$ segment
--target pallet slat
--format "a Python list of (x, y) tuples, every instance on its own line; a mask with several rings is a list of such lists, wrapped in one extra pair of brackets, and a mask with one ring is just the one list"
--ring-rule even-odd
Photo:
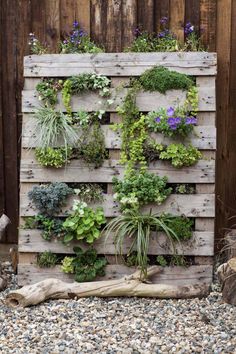
[[(187, 144), (191, 144), (199, 149), (215, 150), (216, 146), (216, 128), (213, 126), (196, 126), (193, 133), (185, 139), (181, 138), (175, 139), (175, 142), (183, 142)], [(30, 114), (29, 117), (25, 113), (24, 118), (24, 122), (22, 130), (22, 148), (33, 148), (39, 146), (36, 138), (32, 136), (32, 132), (34, 131), (35, 123), (34, 117)], [(105, 138), (105, 142), (106, 148), (111, 149), (121, 149), (121, 142), (120, 133), (115, 131), (111, 129), (109, 125), (102, 125), (102, 129), (104, 133)], [(174, 140), (163, 136), (163, 134), (151, 134), (152, 138), (156, 140), (156, 141), (165, 145), (169, 145)], [(63, 145), (63, 142), (59, 142), (58, 146)]]
[[(115, 160), (104, 162), (103, 166), (96, 170), (96, 174), (92, 174), (90, 168), (80, 160), (72, 160), (63, 171), (60, 169), (44, 168), (38, 163), (36, 161), (31, 151), (26, 151), (21, 163), (21, 183), (34, 182), (74, 182), (80, 183), (84, 182), (93, 183), (111, 183), (114, 176), (118, 177), (121, 180), (124, 176), (124, 166), (122, 166)], [(169, 183), (214, 183), (215, 175), (215, 160), (200, 160), (196, 165), (179, 169), (174, 168), (168, 161), (159, 161), (149, 165), (148, 171), (157, 174), (162, 177), (167, 175)]]
[[(151, 207), (153, 213), (159, 213), (157, 214), (166, 213), (170, 213), (176, 215), (181, 215), (183, 214), (189, 217), (214, 217), (214, 194), (203, 194), (189, 195), (171, 194), (166, 200), (163, 204), (159, 205), (154, 204), (150, 204), (142, 208), (142, 211), (148, 213)], [(104, 213), (106, 217), (114, 217), (120, 215), (119, 206), (114, 200), (112, 195), (106, 195), (102, 204), (104, 209)], [(32, 205), (28, 199), (27, 195), (21, 195), (20, 216), (32, 216), (37, 213), (37, 209)], [(58, 214), (62, 216), (65, 215), (65, 211), (71, 209), (73, 204), (73, 200), (77, 198), (73, 197), (68, 198), (66, 207), (62, 209), (62, 213)], [(95, 207), (98, 205), (94, 204), (91, 206)]]
[[(117, 106), (121, 105), (127, 93), (127, 88), (118, 93), (113, 89), (111, 89), (111, 94), (110, 98), (114, 101), (111, 105), (107, 105), (107, 99), (100, 97), (97, 93), (93, 93), (77, 95), (72, 97), (71, 102), (72, 111), (75, 112), (81, 110), (89, 112), (101, 110), (104, 110), (108, 112), (116, 112)], [(183, 104), (186, 97), (186, 91), (178, 90), (169, 90), (167, 95), (155, 92), (142, 92), (138, 93), (136, 100), (137, 105), (140, 111), (154, 111), (158, 109), (158, 107), (166, 108)], [(216, 107), (215, 96), (215, 87), (199, 87), (199, 102), (198, 107), (200, 111), (215, 111)], [(25, 113), (31, 113), (40, 108), (42, 105), (38, 98), (36, 91), (32, 90), (22, 91), (22, 111)], [(66, 111), (62, 102), (61, 95), (59, 92), (58, 97), (59, 103), (54, 107), (58, 110)]]
[[(175, 285), (184, 285), (188, 284), (205, 283), (210, 284), (212, 280), (212, 276), (213, 268), (211, 265), (202, 265), (198, 266), (191, 266), (187, 268), (179, 267), (168, 267), (162, 268), (162, 272), (157, 276), (152, 278), (153, 283), (161, 283)], [(64, 273), (60, 270), (60, 266), (56, 266), (53, 268), (48, 269), (46, 268), (40, 268), (36, 266), (28, 264), (18, 264), (18, 285), (29, 285), (48, 278), (54, 278), (69, 282), (73, 282), (73, 275)], [(116, 265), (108, 265), (105, 270), (106, 274), (105, 277), (99, 278), (98, 280), (118, 279), (125, 275), (130, 275), (135, 271), (133, 267), (128, 267), (124, 265)]]
[[(20, 230), (19, 235), (19, 246), (18, 248), (19, 252), (27, 252), (38, 253), (50, 250), (52, 253), (73, 254), (73, 247), (79, 244), (76, 241), (65, 247), (62, 243), (57, 240), (49, 242), (44, 240), (41, 235), (41, 230)], [(182, 244), (176, 243), (176, 249), (178, 253), (190, 256), (198, 255), (199, 256), (213, 256), (214, 248), (214, 232), (193, 232), (192, 239)], [(160, 254), (164, 255), (173, 254), (173, 250), (165, 234), (160, 232), (159, 234), (153, 233), (150, 239), (150, 244), (148, 254), (151, 255), (156, 255)], [(92, 245), (97, 250), (98, 254), (114, 255), (116, 252), (112, 237), (106, 240), (103, 236)], [(127, 254), (127, 253), (131, 245), (130, 239), (126, 239), (123, 250), (123, 254)], [(87, 249), (88, 245), (79, 243), (83, 249)]]
[(112, 76), (135, 76), (140, 75), (146, 70), (151, 68), (156, 65), (161, 65), (173, 70), (191, 75), (216, 75), (216, 53), (194, 52), (170, 53), (110, 53), (88, 54), (73, 54), (61, 55), (55, 54), (39, 56), (34, 55), (28, 56), (24, 58), (24, 77), (38, 77), (47, 76), (55, 77), (77, 75), (80, 73), (92, 72), (98, 74)]

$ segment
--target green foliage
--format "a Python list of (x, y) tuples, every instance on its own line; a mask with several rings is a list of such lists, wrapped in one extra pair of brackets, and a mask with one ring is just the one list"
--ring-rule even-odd
[(166, 220), (160, 218), (155, 214), (151, 214), (144, 215), (137, 211), (131, 209), (124, 214), (115, 218), (104, 228), (104, 233), (106, 230), (106, 237), (112, 237), (116, 248), (116, 252), (123, 256), (123, 248), (126, 237), (132, 240), (130, 248), (127, 254), (131, 254), (133, 251), (137, 251), (137, 264), (141, 269), (141, 274), (144, 279), (147, 275), (147, 271), (148, 257), (147, 258), (150, 236), (152, 231), (158, 232), (160, 229), (164, 231), (172, 245), (174, 251), (174, 241), (179, 241), (178, 236), (173, 229), (166, 224)]
[(61, 209), (61, 207), (65, 205), (65, 202), (68, 196), (74, 193), (73, 189), (69, 188), (65, 183), (56, 182), (46, 185), (35, 186), (28, 194), (29, 199), (31, 200), (42, 215), (49, 216), (59, 213)]
[(76, 257), (65, 257), (62, 262), (62, 266), (61, 269), (66, 273), (70, 273), (75, 274), (75, 281), (80, 282), (92, 281), (98, 276), (105, 276), (105, 267), (107, 263), (106, 259), (103, 257), (98, 257), (95, 249), (89, 249), (84, 251), (79, 247), (75, 247), (74, 252), (76, 253)]
[(105, 145), (105, 141), (104, 134), (99, 123), (100, 122), (95, 122), (87, 126), (82, 129), (82, 134), (79, 140), (77, 151), (77, 156), (85, 161), (88, 165), (93, 165), (95, 169), (101, 167), (104, 161), (108, 156), (108, 154)]
[(174, 167), (180, 168), (184, 166), (191, 166), (195, 164), (202, 156), (199, 150), (198, 149), (190, 145), (187, 147), (182, 144), (169, 144), (171, 145), (167, 146), (166, 150), (161, 152), (159, 158), (165, 160), (169, 160)]
[(171, 192), (171, 188), (167, 188), (167, 178), (165, 177), (162, 178), (154, 174), (150, 173), (146, 171), (142, 172), (133, 170), (132, 174), (131, 174), (122, 181), (119, 181), (115, 176), (113, 179), (114, 186), (113, 186), (115, 194), (114, 195), (114, 199), (118, 201), (121, 205), (121, 210), (133, 209), (137, 209), (141, 206), (150, 203), (156, 203), (159, 205), (165, 201), (165, 200)]
[[(125, 264), (129, 267), (132, 267), (137, 266), (137, 252), (132, 252), (132, 253), (127, 255), (125, 260)], [(151, 262), (150, 261), (148, 257), (147, 258), (147, 263)]]
[(76, 130), (71, 124), (71, 117), (60, 112), (56, 112), (53, 108), (44, 107), (36, 111), (35, 116), (36, 124), (34, 130), (32, 134), (36, 136), (36, 141), (41, 148), (53, 147), (63, 143), (66, 149), (70, 146), (75, 146), (79, 138)]
[(73, 24), (73, 28), (70, 34), (66, 36), (64, 40), (60, 43), (60, 47), (61, 53), (65, 54), (72, 53), (72, 54), (77, 53), (98, 53), (103, 52), (103, 49), (98, 47), (90, 38), (88, 34), (82, 29), (77, 21), (76, 20)]
[(192, 237), (192, 233), (193, 221), (185, 216), (173, 216), (169, 214), (165, 214), (165, 215), (160, 216), (160, 218), (163, 222), (166, 225), (173, 230), (178, 239), (179, 240), (183, 241), (188, 240)]
[(37, 160), (42, 166), (49, 167), (61, 168), (62, 167), (67, 163), (68, 163), (72, 155), (72, 148), (70, 147), (66, 148), (68, 149), (62, 148), (56, 148), (49, 147), (45, 148), (36, 148), (35, 151), (35, 156)]
[(155, 142), (155, 140), (149, 138), (149, 139), (146, 140), (143, 147), (143, 153), (146, 161), (149, 163), (153, 162), (159, 159), (160, 153), (162, 151), (165, 149), (163, 145)]
[(79, 198), (82, 202), (83, 201), (87, 203), (100, 202), (104, 201), (103, 190), (98, 184), (88, 183), (83, 183), (79, 185), (79, 188), (74, 189), (75, 193)]
[(54, 267), (58, 261), (58, 260), (57, 256), (50, 251), (46, 251), (38, 255), (37, 260), (37, 265), (41, 268), (47, 268)]
[(156, 258), (156, 263), (161, 266), (164, 267), (166, 267), (168, 265), (167, 261), (164, 256), (160, 255), (159, 254)]
[(183, 108), (182, 107), (183, 112), (185, 112), (189, 111), (194, 116), (196, 116), (198, 111), (198, 99), (199, 99), (198, 95), (198, 91), (196, 86), (191, 86), (193, 87), (190, 87), (187, 93), (186, 101), (185, 102)]
[(99, 90), (99, 95), (103, 97), (109, 95), (109, 91), (110, 81), (106, 76), (97, 75), (92, 73), (84, 73), (86, 74), (81, 74), (77, 76), (70, 77), (64, 82), (62, 92), (62, 98), (65, 108), (70, 115), (72, 113), (71, 106), (71, 96), (74, 95), (79, 94), (90, 91), (94, 91)]
[(62, 88), (63, 80), (61, 80), (50, 78), (45, 78), (35, 86), (38, 93), (39, 94), (38, 99), (43, 102), (46, 107), (53, 107), (58, 103), (58, 99), (57, 95), (58, 93)]
[(194, 194), (195, 192), (195, 188), (192, 186), (188, 184), (177, 184), (174, 188), (173, 192), (177, 194)]
[(171, 256), (170, 265), (173, 266), (177, 266), (186, 267), (188, 264), (186, 257), (182, 255), (179, 255), (175, 254), (177, 255), (173, 255)]
[(147, 91), (158, 91), (163, 94), (170, 90), (179, 89), (188, 91), (194, 84), (193, 80), (188, 75), (176, 72), (177, 71), (172, 71), (162, 66), (156, 66), (151, 69), (146, 71), (140, 76), (139, 81), (143, 89)]
[(54, 238), (60, 238), (64, 236), (63, 221), (62, 219), (49, 217), (41, 214), (39, 214), (35, 217), (36, 227), (36, 228), (42, 230), (42, 238), (48, 241), (50, 241)]
[(37, 228), (37, 221), (35, 220), (35, 216), (31, 217), (24, 217), (24, 224), (20, 226), (22, 230), (23, 229), (33, 229)]
[(99, 207), (94, 211), (92, 208), (88, 207), (86, 203), (75, 200), (73, 207), (73, 213), (64, 221), (63, 226), (66, 232), (64, 239), (64, 243), (68, 243), (74, 239), (77, 240), (83, 240), (88, 243), (92, 243), (100, 237), (100, 230), (102, 226), (106, 221), (104, 214), (103, 209)]

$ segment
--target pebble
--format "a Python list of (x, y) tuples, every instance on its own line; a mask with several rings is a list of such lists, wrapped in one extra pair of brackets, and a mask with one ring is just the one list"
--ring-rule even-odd
[(181, 354), (207, 354), (236, 353), (236, 307), (223, 303), (219, 289), (219, 285), (213, 284), (211, 294), (206, 299), (173, 300), (163, 300), (143, 298), (110, 298), (105, 299), (97, 298), (87, 298), (49, 301), (33, 307), (15, 310), (7, 308), (4, 304), (4, 299), (9, 290), (16, 288), (16, 276), (12, 274), (10, 264), (3, 264), (3, 273), (9, 283), (9, 288), (0, 293), (0, 354), (10, 353), (19, 354), (58, 354), (62, 353), (75, 354), (158, 354), (176, 353)]

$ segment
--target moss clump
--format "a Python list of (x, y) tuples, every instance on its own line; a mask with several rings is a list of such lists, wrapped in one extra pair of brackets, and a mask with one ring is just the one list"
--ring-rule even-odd
[(172, 71), (164, 67), (160, 66), (155, 67), (146, 71), (140, 76), (139, 81), (141, 84), (143, 89), (147, 91), (159, 91), (160, 93), (164, 93), (169, 90), (177, 89), (188, 90), (194, 85), (193, 79), (187, 75)]

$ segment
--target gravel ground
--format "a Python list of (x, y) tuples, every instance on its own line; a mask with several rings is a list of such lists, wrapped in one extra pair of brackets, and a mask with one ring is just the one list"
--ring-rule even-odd
[[(177, 300), (166, 300), (127, 298), (113, 298), (109, 299), (89, 298), (74, 300), (65, 300), (49, 301), (35, 307), (18, 310), (12, 310), (4, 306), (4, 298), (9, 289), (0, 294), (0, 353), (48, 354), (67, 353), (95, 353), (108, 354), (123, 353), (127, 354), (158, 353), (236, 353), (236, 307), (222, 303), (221, 297), (216, 284), (207, 299)], [(11, 288), (15, 287), (16, 277), (11, 275), (8, 267), (7, 272), (12, 281)]]

